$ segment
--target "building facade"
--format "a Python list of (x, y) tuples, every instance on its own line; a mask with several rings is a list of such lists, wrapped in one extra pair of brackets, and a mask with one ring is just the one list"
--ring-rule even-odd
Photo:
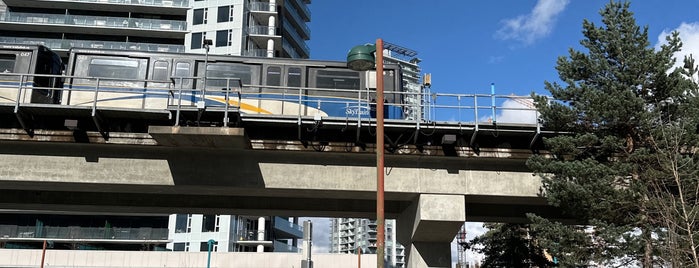
[[(355, 218), (335, 218), (331, 220), (330, 246), (330, 253), (336, 253), (357, 254), (360, 249), (362, 254), (376, 254), (376, 250), (377, 226), (374, 220)], [(395, 220), (385, 220), (385, 257), (388, 267), (405, 267), (405, 248), (397, 242), (396, 235)]]
[(273, 0), (259, 1), (237, 0), (193, 0), (192, 7), (187, 14), (187, 25), (190, 30), (185, 38), (186, 51), (204, 53), (205, 48), (203, 40), (211, 40), (210, 53), (217, 54), (263, 57), (309, 58), (310, 54), (306, 41), (310, 39), (310, 30), (306, 24), (310, 21), (311, 13), (306, 4), (310, 4), (310, 0)]
[(303, 235), (302, 229), (298, 224), (298, 219), (275, 216), (271, 217), (228, 215), (174, 214), (169, 217), (169, 236), (170, 241), (167, 245), (167, 250), (194, 252), (208, 252), (208, 240), (215, 240), (212, 252), (298, 252), (298, 241)]
[(145, 216), (93, 215), (61, 214), (41, 214), (33, 212), (17, 211), (8, 211), (2, 210), (0, 214), (0, 248), (13, 249), (42, 249), (44, 241), (48, 241), (47, 248), (53, 249), (76, 250), (116, 250), (139, 251), (157, 251), (164, 250), (168, 240), (168, 224), (166, 216)]
[(306, 41), (310, 39), (310, 31), (306, 24), (310, 21), (309, 0), (262, 0), (258, 1), (240, 0), (0, 0), (0, 43), (27, 44), (42, 44), (56, 51), (64, 52), (73, 47), (121, 49), (147, 51), (205, 53), (204, 40), (212, 40), (209, 53), (217, 54), (270, 57), (308, 58), (310, 54)]

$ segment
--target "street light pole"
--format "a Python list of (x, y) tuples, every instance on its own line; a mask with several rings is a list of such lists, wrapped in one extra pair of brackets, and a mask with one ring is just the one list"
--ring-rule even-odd
[(377, 180), (377, 198), (376, 202), (377, 220), (377, 268), (384, 268), (385, 240), (384, 197), (384, 105), (383, 54), (383, 39), (376, 39), (376, 96), (377, 117), (376, 134)]
[[(377, 243), (376, 248), (377, 258), (377, 268), (384, 268), (385, 240), (384, 198), (384, 107), (383, 52), (383, 40), (378, 38), (372, 49), (371, 45), (357, 46), (351, 49), (347, 57), (348, 67), (353, 70), (362, 71), (370, 70), (375, 64), (376, 68), (376, 166), (377, 184), (376, 203)], [(375, 51), (375, 57), (370, 54)]]

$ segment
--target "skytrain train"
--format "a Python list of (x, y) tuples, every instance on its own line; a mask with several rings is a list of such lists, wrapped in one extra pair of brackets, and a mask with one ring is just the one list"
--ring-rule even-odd
[[(259, 58), (213, 55), (164, 53), (99, 49), (74, 48), (69, 51), (63, 77), (58, 78), (23, 75), (26, 85), (20, 103), (40, 103), (132, 109), (164, 109), (175, 106), (223, 106), (226, 102), (233, 107), (238, 107), (241, 113), (253, 113), (257, 114), (350, 117), (370, 117), (375, 97), (375, 71), (360, 72), (349, 70), (344, 62), (274, 58)], [(57, 75), (61, 73), (60, 57), (43, 46), (3, 45), (0, 49), (0, 66), (5, 70), (0, 87), (0, 98), (2, 102), (17, 102), (20, 74), (40, 74)], [(403, 91), (400, 67), (396, 65), (389, 65), (384, 68), (385, 118), (398, 119), (404, 118)]]
[[(62, 86), (60, 77), (62, 70), (62, 65), (61, 58), (55, 53), (46, 47), (39, 45), (18, 45), (0, 44), (0, 104), (5, 103), (13, 104), (18, 102), (23, 103), (58, 103)], [(39, 76), (33, 76), (33, 74), (39, 74)]]

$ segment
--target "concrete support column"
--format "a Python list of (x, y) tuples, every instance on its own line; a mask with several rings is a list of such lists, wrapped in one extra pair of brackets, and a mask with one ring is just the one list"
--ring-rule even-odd
[[(258, 227), (257, 240), (260, 241), (264, 241), (265, 239), (265, 217), (259, 217), (258, 220)], [(258, 245), (257, 248), (257, 252), (264, 252), (264, 246), (262, 245)]]
[(463, 195), (451, 195), (421, 194), (401, 215), (397, 221), (398, 240), (406, 249), (406, 268), (418, 268), (451, 267), (451, 255), (450, 244), (465, 220), (465, 200)]

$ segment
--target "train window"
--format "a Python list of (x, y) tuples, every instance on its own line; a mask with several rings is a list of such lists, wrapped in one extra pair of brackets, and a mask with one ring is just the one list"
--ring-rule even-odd
[(0, 54), (0, 72), (3, 73), (10, 73), (14, 72), (14, 67), (16, 59), (16, 55), (12, 54)]
[(174, 76), (177, 77), (189, 77), (190, 75), (190, 63), (184, 62), (178, 62), (175, 67), (175, 71)]
[(273, 86), (281, 86), (281, 67), (272, 66), (267, 68), (267, 76), (266, 85)]
[(358, 72), (343, 71), (325, 70), (318, 70), (316, 74), (316, 88), (343, 89), (349, 89), (356, 90), (360, 89), (360, 78)]
[[(240, 79), (242, 83), (247, 85), (252, 84), (253, 70), (251, 66), (241, 64), (231, 63), (209, 63), (207, 70), (207, 86), (212, 87), (227, 87), (227, 82), (226, 78), (236, 78)], [(256, 74), (259, 75), (259, 68)], [(213, 78), (220, 78), (218, 79), (211, 79)]]
[(168, 79), (168, 67), (169, 65), (167, 61), (155, 61), (153, 71), (152, 78), (150, 79), (154, 80), (165, 81)]
[(302, 81), (301, 72), (301, 68), (289, 68), (288, 72), (287, 85), (289, 87), (301, 87), (301, 79)]
[(139, 69), (139, 60), (133, 59), (103, 59), (95, 58), (90, 61), (90, 67), (89, 65), (88, 75), (92, 77), (116, 78), (129, 79), (138, 79), (140, 74)]

